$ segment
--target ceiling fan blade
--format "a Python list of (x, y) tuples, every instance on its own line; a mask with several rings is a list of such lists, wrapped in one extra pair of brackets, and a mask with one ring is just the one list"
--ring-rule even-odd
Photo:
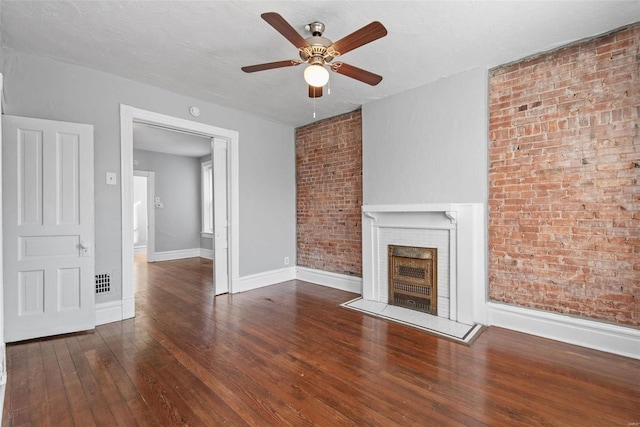
[(274, 12), (270, 12), (266, 13), (262, 13), (261, 17), (295, 46), (298, 48), (305, 47), (309, 46), (308, 42), (280, 15)]
[(282, 60), (284, 61), (279, 61), (248, 66), (245, 66), (241, 68), (243, 72), (249, 73), (266, 70), (277, 68), (281, 68), (290, 66), (294, 66), (298, 65), (303, 62), (296, 60)]
[(350, 51), (387, 35), (387, 30), (380, 22), (374, 21), (358, 30), (333, 43), (332, 47), (342, 55)]
[(363, 82), (373, 86), (377, 85), (383, 79), (382, 76), (373, 73), (348, 64), (341, 62), (337, 62), (332, 64), (331, 65), (331, 69), (335, 72), (352, 78)]
[(309, 97), (312, 98), (318, 98), (322, 96), (323, 92), (322, 87), (317, 87), (309, 85)]

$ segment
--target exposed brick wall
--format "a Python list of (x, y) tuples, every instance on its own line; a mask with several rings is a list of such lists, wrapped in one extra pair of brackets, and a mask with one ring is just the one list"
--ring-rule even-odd
[(633, 326), (640, 326), (640, 146), (639, 125), (640, 103), (640, 25), (635, 25), (596, 39), (580, 42), (557, 51), (495, 69), (490, 74), (489, 258), (490, 299), (497, 301)]
[(361, 277), (362, 268), (361, 251), (362, 160), (362, 131), (361, 110), (349, 113), (301, 127), (296, 130), (297, 229), (297, 265), (331, 272)]

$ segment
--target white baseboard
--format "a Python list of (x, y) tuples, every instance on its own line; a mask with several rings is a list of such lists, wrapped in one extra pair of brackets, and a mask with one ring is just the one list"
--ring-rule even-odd
[(633, 358), (640, 359), (640, 330), (606, 323), (537, 310), (503, 304), (487, 302), (489, 324), (538, 336), (624, 356)]
[(122, 300), (117, 300), (108, 302), (96, 304), (95, 307), (95, 324), (96, 326), (108, 323), (119, 321), (123, 319)]
[(302, 267), (296, 267), (296, 279), (325, 286), (359, 294), (362, 292), (362, 278), (330, 272)]
[(134, 247), (134, 254), (139, 254), (148, 252), (147, 251), (147, 246), (137, 246), (139, 247)]
[[(6, 382), (2, 384), (0, 384), (0, 413), (5, 413), (3, 412), (4, 408), (4, 404), (6, 389)], [(1, 426), (1, 421), (0, 424)]]
[[(521, 307), (491, 302), (486, 302), (487, 324), (580, 346), (633, 358), (640, 359), (640, 330), (634, 328), (615, 325), (602, 322)], [(354, 293), (361, 294), (362, 278), (302, 267), (289, 267), (241, 277), (233, 281), (232, 288), (234, 293), (247, 291), (295, 279)], [(135, 313), (135, 305), (133, 297), (125, 300), (96, 304), (96, 326), (133, 317)], [(170, 251), (171, 256), (182, 255), (181, 258), (185, 258), (201, 256), (206, 258), (206, 250), (200, 248), (190, 251)], [(0, 384), (6, 380), (6, 370), (0, 373)], [(0, 358), (0, 369), (4, 368), (4, 360)], [(0, 357), (4, 356), (0, 348)]]
[[(625, 327), (602, 322), (520, 307), (497, 303), (486, 302), (488, 324), (533, 335), (633, 358), (640, 359), (640, 330), (629, 327)], [(362, 278), (355, 277), (301, 267), (296, 267), (296, 279), (360, 294), (361, 290)]]
[(201, 248), (199, 250), (199, 256), (202, 258), (213, 260), (213, 250), (209, 249)]
[[(7, 376), (6, 355), (6, 344), (4, 343), (0, 343), (0, 385), (2, 385), (6, 384), (7, 380)], [(2, 400), (3, 402), (3, 397)]]
[(121, 301), (122, 303), (122, 320), (123, 320), (135, 317), (135, 299), (136, 298), (132, 297), (130, 298), (126, 298)]
[(134, 298), (128, 298), (123, 300), (119, 300), (96, 304), (95, 307), (95, 324), (96, 326), (119, 321), (135, 317), (135, 302)]
[(167, 251), (159, 252), (155, 252), (153, 259), (154, 262), (163, 261), (182, 259), (189, 258), (200, 257), (201, 248), (194, 248), (192, 249), (187, 249)]
[(242, 292), (267, 286), (287, 281), (296, 279), (296, 271), (295, 267), (290, 267), (288, 268), (278, 269), (246, 276), (244, 276), (234, 280), (232, 284), (232, 293)]

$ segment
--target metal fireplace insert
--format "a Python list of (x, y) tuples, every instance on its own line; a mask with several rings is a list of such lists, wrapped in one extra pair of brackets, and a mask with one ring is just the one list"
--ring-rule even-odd
[(393, 245), (388, 245), (389, 264), (389, 304), (428, 313), (437, 316), (437, 248), (429, 248)]

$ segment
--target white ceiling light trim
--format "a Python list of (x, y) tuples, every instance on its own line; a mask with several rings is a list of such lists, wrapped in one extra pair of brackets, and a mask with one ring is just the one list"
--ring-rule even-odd
[(328, 83), (329, 79), (329, 73), (324, 66), (320, 65), (309, 65), (304, 72), (304, 79), (307, 84), (311, 86), (318, 87), (324, 87)]

